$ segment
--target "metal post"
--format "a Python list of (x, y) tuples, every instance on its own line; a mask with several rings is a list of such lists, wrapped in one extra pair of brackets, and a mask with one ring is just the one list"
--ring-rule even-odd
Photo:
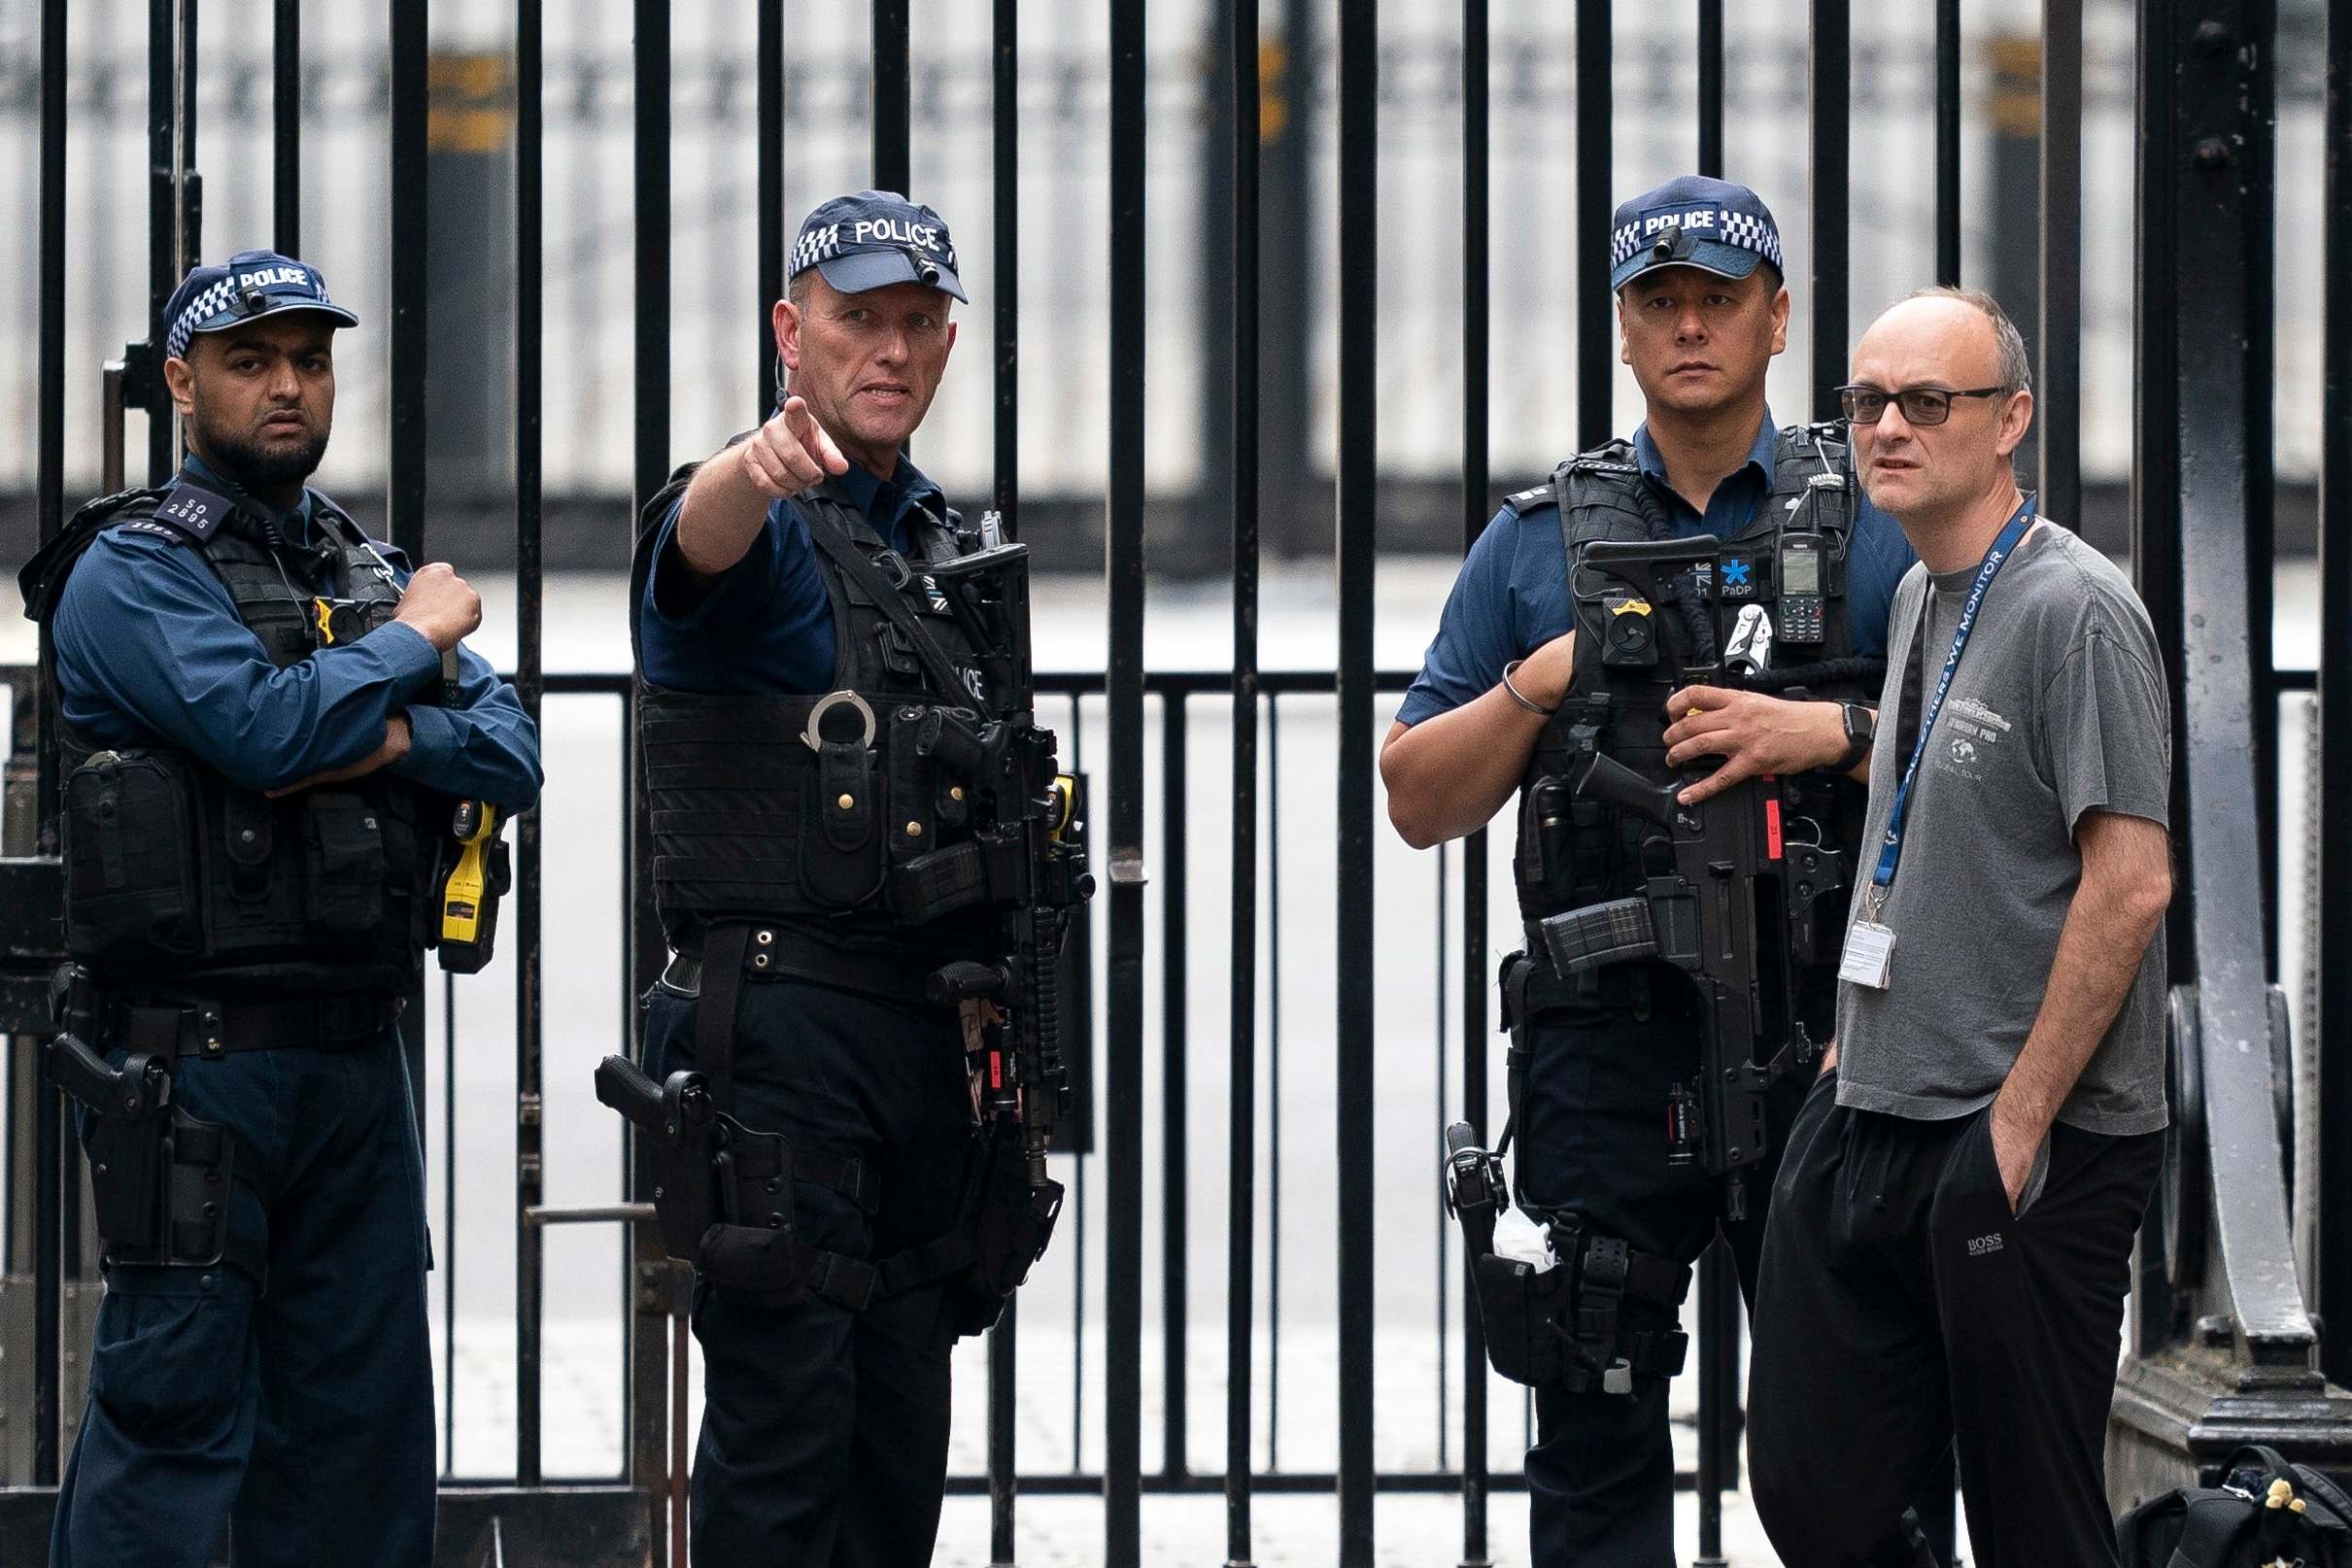
[[(390, 226), (389, 438), (386, 514), (390, 538), (414, 563), (424, 564), (427, 465), (426, 358), (428, 338), (427, 34), (425, 7), (390, 0)], [(425, 1124), (426, 1052), (424, 998), (421, 973), (399, 1023), (421, 1137)]]
[(273, 244), (281, 255), (299, 256), (300, 164), (300, 0), (275, 0), (273, 43)]
[[(2352, 802), (2352, 0), (2329, 0), (2326, 14), (2325, 213), (2321, 517), (2319, 532), (2319, 813)], [(2343, 903), (2341, 890), (2352, 886), (2352, 835), (2338, 831), (2319, 835), (2319, 885), (2337, 894), (2314, 905), (2319, 1005), (2306, 1024), (2303, 1048), (2320, 1052), (2320, 1176), (2317, 1304), (2337, 1328), (2323, 1340), (2321, 1365), (2331, 1382), (2352, 1387), (2352, 910)]]
[(1614, 296), (1604, 274), (1589, 273), (1609, 252), (1611, 220), (1614, 212), (1611, 104), (1611, 0), (1576, 0), (1576, 158), (1574, 241), (1576, 253), (1577, 428), (1579, 448), (1589, 449), (1608, 439), (1612, 433), (1615, 374), (1618, 362)]
[(1845, 380), (1849, 337), (1850, 22), (1850, 0), (1811, 0), (1810, 102), (1813, 297), (1812, 366), (1815, 420), (1837, 418), (1835, 388)]
[[(1373, 953), (1374, 571), (1376, 551), (1378, 21), (1374, 7), (1346, 6), (1338, 19), (1338, 225), (1340, 252), (1356, 259), (1339, 275), (1336, 584), (1339, 603), (1336, 949), (1345, 956)], [(1369, 1568), (1374, 1554), (1374, 1116), (1375, 1031), (1372, 966), (1353, 960), (1336, 966), (1336, 1176), (1338, 1218), (1338, 1481), (1341, 1568)]]
[(1961, 132), (1960, 62), (1962, 46), (1960, 0), (1936, 0), (1935, 61), (1935, 137), (1936, 281), (1956, 288), (1960, 282), (1962, 236), (1960, 136)]
[[(1461, 500), (1464, 550), (1472, 548), (1489, 520), (1490, 247), (1488, 241), (1490, 168), (1489, 0), (1463, 0), (1462, 117), (1464, 213), (1462, 344), (1464, 386)], [(1462, 1116), (1478, 1131), (1483, 1147), (1487, 1095), (1487, 836), (1481, 828), (1463, 845), (1461, 1027)], [(1486, 1355), (1471, 1259), (1466, 1248), (1462, 1266), (1462, 1568), (1487, 1568), (1487, 1506), (1489, 1489)], [(1711, 5), (1720, 16), (1720, 0), (1702, 0), (1702, 17)]]
[(149, 381), (130, 401), (147, 411), (148, 485), (160, 485), (169, 478), (174, 461), (173, 412), (163, 388), (161, 366), (168, 324), (162, 317), (182, 274), (176, 263), (176, 190), (173, 176), (178, 100), (175, 89), (171, 42), (176, 32), (175, 0), (150, 0), (148, 61), (149, 243), (150, 306), (146, 331), (151, 349)]
[[(38, 383), (36, 442), (38, 528), (43, 544), (57, 536), (63, 525), (66, 262), (67, 0), (43, 0), (40, 36), (39, 256)], [(34, 1359), (30, 1478), (35, 1485), (54, 1486), (59, 1477), (60, 1340), (62, 1162), (66, 1155), (60, 1092), (36, 1070), (33, 1096)], [(42, 682), (37, 850), (44, 855), (56, 853), (57, 721), (49, 681)], [(38, 657), (44, 669), (54, 669), (50, 627), (42, 623)], [(31, 1050), (31, 1041), (18, 1039), (13, 1050)]]
[(764, 423), (782, 398), (775, 396), (775, 383), (781, 375), (771, 322), (774, 305), (786, 290), (785, 134), (785, 60), (783, 35), (783, 0), (759, 0), (757, 9), (756, 175), (757, 273), (755, 294), (759, 303), (755, 366), (755, 422)]
[[(1017, 0), (995, 0), (993, 22), (993, 187), (994, 262), (989, 283), (994, 298), (995, 348), (994, 504), (1008, 538), (1018, 538), (1018, 312), (1019, 118), (1017, 57)], [(1013, 1565), (1017, 1483), (1016, 1432), (1018, 1299), (1016, 1295), (989, 1333), (988, 1471), (991, 1505), (991, 1564), (998, 1568)]]
[(1230, 0), (1227, 5), (1232, 178), (1230, 338), (1233, 626), (1231, 897), (1229, 1040), (1227, 1385), (1225, 1438), (1226, 1559), (1229, 1568), (1245, 1568), (1252, 1562), (1251, 1496), (1255, 1230), (1259, 546), (1259, 319), (1260, 79), (1258, 0)]
[[(670, 129), (670, 10), (665, 0), (635, 0), (633, 62), (634, 213), (633, 352), (635, 400), (633, 413), (631, 524), (665, 480), (669, 462)], [(673, 1360), (670, 1344), (680, 1324), (663, 1322), (670, 1305), (671, 1270), (652, 1221), (629, 1226), (631, 1480), (645, 1491), (649, 1541), (662, 1544), (675, 1534), (677, 1521), (665, 1516), (679, 1507), (671, 1454)], [(633, 697), (625, 697), (629, 913), (621, 1004), (634, 1055), (642, 1056), (641, 1020), (633, 1000), (651, 982), (665, 959), (661, 931), (652, 901), (650, 812)], [(634, 1197), (650, 1196), (653, 1178), (642, 1148), (625, 1132)]]
[(1144, 0), (1113, 0), (1110, 8), (1109, 463), (1106, 587), (1110, 602), (1107, 674), (1110, 730), (1108, 1032), (1103, 1150), (1108, 1155), (1108, 1256), (1106, 1275), (1105, 1500), (1106, 1560), (1109, 1568), (1138, 1568), (1140, 1551), (1142, 1174), (1142, 1042), (1144, 1011), (1143, 548), (1145, 226), (1145, 140)]
[(1697, 173), (1720, 179), (1723, 168), (1723, 90), (1724, 51), (1722, 0), (1698, 0), (1697, 30), (1698, 61), (1697, 77), (1698, 92)]
[(2040, 310), (2035, 422), (2039, 428), (2040, 510), (2067, 527), (2080, 528), (2080, 445), (2082, 0), (2043, 0), (2040, 138)]
[(872, 161), (876, 187), (910, 195), (910, 28), (908, 0), (873, 0), (871, 18), (872, 88)]
[[(516, 0), (516, 235), (514, 299), (516, 338), (516, 522), (518, 606), (517, 694), (536, 726), (543, 703), (542, 444), (542, 0)], [(516, 998), (516, 1095), (518, 1483), (531, 1486), (542, 1480), (541, 1336), (544, 1290), (544, 1241), (540, 1228), (524, 1223), (524, 1212), (543, 1203), (542, 818), (535, 805), (517, 822), (515, 896), (519, 965)], [(453, 1143), (449, 1185), (456, 1186)]]
[(1162, 1113), (1163, 1477), (1173, 1483), (1186, 1474), (1186, 1415), (1187, 1086), (1187, 760), (1186, 703), (1181, 692), (1168, 692), (1162, 699), (1162, 839), (1161, 843)]

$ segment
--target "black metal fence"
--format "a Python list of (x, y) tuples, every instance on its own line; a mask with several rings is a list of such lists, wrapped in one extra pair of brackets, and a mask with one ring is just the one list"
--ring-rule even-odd
[[(1262, 737), (1272, 745), (1284, 704), (1325, 703), (1336, 725), (1337, 774), (1329, 797), (1294, 809), (1333, 835), (1337, 951), (1374, 950), (1377, 700), (1402, 685), (1374, 656), (1378, 321), (1370, 234), (1382, 220), (1378, 187), (1380, 7), (1344, 2), (1328, 58), (1336, 82), (1336, 659), (1328, 671), (1261, 668), (1260, 478), (1303, 455), (1261, 448), (1261, 17), (1256, 0), (1221, 0), (1231, 206), (1228, 291), (1232, 655), (1228, 670), (1147, 670), (1144, 0), (1108, 0), (1109, 477), (1104, 587), (1109, 636), (1101, 672), (1047, 683), (1071, 700), (1071, 732), (1099, 693), (1107, 733), (1100, 1154), (1103, 1171), (1105, 1382), (1100, 1473), (1022, 1474), (1015, 1448), (1016, 1313), (988, 1345), (992, 1560), (1010, 1561), (1018, 1492), (1101, 1489), (1106, 1562), (1138, 1562), (1144, 1492), (1222, 1491), (1234, 1563), (1252, 1560), (1252, 1496), (1267, 1490), (1335, 1490), (1341, 1559), (1372, 1562), (1381, 1490), (1459, 1490), (1464, 1563), (1488, 1557), (1487, 1496), (1516, 1483), (1492, 1467), (1476, 1313), (1444, 1288), (1439, 1375), (1459, 1368), (1460, 1462), (1406, 1473), (1375, 1465), (1375, 1165), (1427, 1159), (1428, 1148), (1378, 1149), (1374, 1085), (1398, 1035), (1365, 963), (1335, 963), (1332, 1142), (1320, 1157), (1336, 1196), (1337, 1461), (1330, 1473), (1261, 1468), (1259, 1000), (1280, 966), (1260, 964)], [(2175, 921), (2177, 1048), (2204, 1064), (2202, 1124), (2184, 1129), (2173, 1165), (2271, 1125), (2255, 1114), (2267, 1075), (2232, 1066), (2227, 1042), (2271, 1033), (2262, 977), (2275, 971), (2277, 710), (2310, 677), (2272, 668), (2269, 596), (2273, 0), (2140, 6), (2135, 569), (2172, 649), (2181, 721), (2178, 801), (2189, 889)], [(444, 1538), (462, 1551), (494, 1517), (520, 1561), (669, 1561), (688, 1412), (679, 1285), (643, 1207), (549, 1206), (543, 883), (548, 848), (537, 812), (519, 831), (513, 1065), (516, 1443), (511, 1478), (451, 1487)], [(2144, 1249), (2136, 1348), (2146, 1356), (2193, 1338), (2306, 1393), (2303, 1367), (2352, 1381), (2352, 1335), (2321, 1344), (2309, 1301), (2352, 1302), (2352, 1205), (2321, 1212), (2316, 1292), (2297, 1286), (2282, 1200), (2256, 1162), (2201, 1161)], [(1187, 716), (1202, 701), (1229, 699), (1231, 758), (1224, 1467), (1187, 1468)], [(2352, 0), (2328, 0), (2319, 820), (2352, 795)], [(545, 670), (541, 357), (543, 6), (516, 0), (513, 32), (517, 683), (536, 716), (550, 696), (617, 700), (628, 733), (628, 683), (619, 674), (551, 675)], [(542, 1455), (545, 1235), (550, 1224), (624, 1226), (626, 1465), (622, 1475), (551, 1483)], [(2046, 0), (2041, 11), (2039, 480), (2048, 512), (2078, 513), (2082, 0)], [(387, 6), (392, 278), (388, 518), (395, 543), (425, 560), (427, 69), (426, 7)], [(0, 1494), (0, 1543), (23, 1551), (54, 1487), (72, 1346), (60, 1304), (83, 1276), (78, 1176), (54, 1090), (12, 1074), (13, 1127), (28, 1132), (33, 1305), (29, 1487)], [(634, 0), (635, 502), (658, 487), (676, 457), (668, 408), (672, 289), (668, 5)], [(1849, 293), (1852, 21), (1848, 0), (1809, 0), (1813, 414), (1825, 418), (1856, 324)], [(1491, 176), (1487, 0), (1461, 0), (1461, 537), (1466, 547), (1490, 513)], [(41, 0), (38, 511), (44, 539), (65, 519), (66, 0)], [(194, 86), (197, 0), (151, 0), (150, 322), (203, 241)], [(994, 0), (993, 504), (1018, 531), (1020, 75), (1016, 0)], [(1610, 0), (1577, 0), (1573, 187), (1531, 204), (1560, 219), (1555, 244), (1604, 252), (1614, 203)], [(1474, 835), (1457, 860), (1459, 913), (1436, 923), (1441, 1006), (1458, 1006), (1458, 1095), (1475, 1122), (1490, 1102), (1489, 846)], [(1721, 1552), (1716, 1502), (1737, 1481), (1737, 1296), (1728, 1270), (1710, 1257), (1698, 1296), (1703, 1557)], [(757, 7), (757, 250), (737, 302), (749, 338), (783, 279), (786, 6)], [(1960, 0), (1935, 0), (1935, 281), (1960, 282), (1962, 167)], [(37, 973), (55, 945), (54, 863), (6, 862), (4, 1031), (40, 1033)], [(1157, 964), (1163, 1466), (1147, 1473), (1143, 1459), (1148, 962)], [(912, 135), (908, 0), (872, 0), (872, 173), (876, 185), (904, 185)], [(301, 7), (273, 0), (276, 244), (299, 249)], [(630, 773), (621, 849), (627, 867), (622, 1031), (663, 959), (650, 905), (642, 793)], [(1574, 349), (1584, 443), (1606, 435), (1616, 354), (1609, 299), (1597, 287), (1580, 296)], [(1697, 160), (1704, 173), (1726, 163), (1722, 0), (1697, 0)], [(2352, 1192), (2352, 1054), (2323, 1038), (2336, 1071), (2321, 1073), (2322, 1191)], [(131, 345), (119, 380), (126, 405), (148, 410), (146, 474), (159, 479), (173, 461), (171, 428), (152, 345)], [(2340, 905), (2317, 909), (2318, 1021), (2352, 1016), (2352, 935)], [(54, 743), (42, 733), (32, 780), (37, 854), (52, 853)], [(1162, 816), (1148, 860), (1146, 717), (1157, 702)], [(2320, 841), (2322, 889), (2352, 887), (2352, 833)], [(598, 1044), (565, 1040), (560, 1073), (584, 1072)], [(1146, 949), (1147, 887), (1161, 891), (1160, 944)], [(757, 387), (768, 385), (770, 344), (759, 331)]]

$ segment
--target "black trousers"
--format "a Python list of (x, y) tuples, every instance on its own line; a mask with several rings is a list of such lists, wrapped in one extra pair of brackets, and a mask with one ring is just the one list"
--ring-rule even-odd
[(2040, 1188), (2014, 1216), (1992, 1150), (1990, 1110), (1933, 1123), (1837, 1107), (1833, 1078), (1824, 1078), (1802, 1107), (1775, 1192), (1755, 1305), (1749, 1413), (1750, 1469), (1757, 1512), (1782, 1558), (1811, 1568), (1932, 1562), (1900, 1528), (1899, 1516), (1947, 1449), (1955, 1447), (1975, 1562), (1989, 1568), (2116, 1562), (2102, 1459), (2133, 1240), (2161, 1162), (2161, 1134), (2110, 1139), (2061, 1124), (2053, 1129)]
[[(949, 1355), (954, 1336), (943, 1284), (910, 1289), (855, 1312), (822, 1298), (780, 1309), (697, 1279), (692, 1325), (705, 1356), (705, 1408), (691, 1482), (692, 1558), (698, 1568), (774, 1563), (839, 1568), (901, 1568), (930, 1561), (943, 1494), (949, 1427)], [(828, 1186), (794, 1182), (795, 1222), (808, 1245), (873, 1260), (940, 1237), (956, 1224), (971, 1110), (961, 1043), (952, 1013), (914, 1008), (801, 980), (753, 981), (742, 986), (734, 1041), (733, 1115), (755, 1130), (782, 1134), (798, 1147), (859, 1157), (881, 1180), (873, 1213)], [(694, 1065), (694, 1002), (657, 985), (647, 998), (646, 1071), (654, 1076)]]
[[(1721, 1231), (1729, 1244), (1745, 1293), (1753, 1292), (1778, 1141), (1804, 1091), (1793, 1075), (1774, 1095), (1774, 1151), (1748, 1178), (1747, 1218), (1736, 1224), (1723, 1219), (1724, 1183), (1696, 1167), (1668, 1165), (1664, 1112), (1670, 1086), (1696, 1071), (1698, 1019), (1687, 985), (1674, 971), (1651, 970), (1642, 1012), (1626, 998), (1625, 971), (1614, 972), (1607, 995), (1536, 1013), (1527, 1025), (1532, 1057), (1521, 1108), (1517, 1180), (1519, 1200), (1535, 1210), (1570, 1211), (1640, 1251), (1693, 1262)], [(1673, 1518), (1675, 1477), (1665, 1381), (1646, 1378), (1628, 1395), (1542, 1389), (1536, 1395), (1538, 1438), (1524, 1459), (1530, 1491), (1531, 1561), (1539, 1568), (1663, 1568), (1674, 1562)], [(1670, 1316), (1627, 1304), (1627, 1323), (1638, 1328)]]
[(260, 1162), (266, 1199), (242, 1180), (231, 1185), (231, 1229), (265, 1244), (267, 1286), (228, 1263), (208, 1268), (114, 1265), (97, 1313), (86, 1412), (58, 1491), (50, 1559), (58, 1568), (205, 1568), (227, 1533), (234, 1568), (428, 1568), (435, 1551), (434, 1402), (426, 1286), (427, 1244), (423, 1162), (401, 1039), (391, 1029), (358, 1043), (256, 1050), (178, 1063), (171, 1098), (193, 1115), (232, 1128)]

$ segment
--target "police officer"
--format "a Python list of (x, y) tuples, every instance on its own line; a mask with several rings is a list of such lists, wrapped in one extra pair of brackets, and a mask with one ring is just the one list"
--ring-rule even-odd
[[(1381, 758), (1394, 826), (1416, 848), (1473, 832), (1521, 791), (1517, 884), (1532, 950), (1505, 961), (1504, 1025), (1511, 1030), (1517, 1199), (1550, 1228), (1569, 1269), (1614, 1251), (1623, 1293), (1583, 1303), (1611, 1312), (1603, 1364), (1622, 1359), (1632, 1377), (1537, 1388), (1538, 1440), (1527, 1455), (1534, 1562), (1662, 1566), (1672, 1559), (1673, 1459), (1666, 1420), (1666, 1382), (1684, 1358), (1677, 1315), (1691, 1263), (1721, 1229), (1751, 1289), (1770, 1176), (1749, 1176), (1741, 1218), (1702, 1164), (1670, 1165), (1663, 1128), (1670, 1095), (1696, 1070), (1698, 1013), (1683, 973), (1653, 959), (1558, 976), (1533, 930), (1543, 917), (1641, 892), (1651, 865), (1640, 825), (1594, 801), (1555, 804), (1580, 748), (1591, 747), (1699, 802), (1757, 775), (1805, 779), (1787, 803), (1851, 855), (1855, 787), (1871, 746), (1869, 658), (1883, 658), (1891, 595), (1913, 558), (1897, 526), (1858, 497), (1842, 429), (1776, 426), (1764, 400), (1767, 365), (1785, 347), (1789, 309), (1777, 227), (1760, 198), (1741, 185), (1685, 176), (1624, 203), (1616, 213), (1609, 262), (1625, 360), (1645, 394), (1647, 419), (1632, 437), (1567, 460), (1548, 484), (1511, 497), (1472, 548)], [(1777, 663), (1812, 669), (1797, 693), (1659, 680), (1623, 685), (1575, 618), (1601, 576), (1577, 562), (1592, 543), (1705, 534), (1723, 541), (1722, 589), (1774, 583), (1758, 599), (1783, 632)], [(1802, 972), (1800, 1008), (1815, 1042), (1827, 1040), (1835, 951)], [(1803, 1086), (1794, 1073), (1775, 1091), (1771, 1159)], [(1820, 562), (1812, 579), (1782, 568), (1786, 538)], [(1619, 597), (1618, 608), (1646, 617), (1657, 608)]]
[[(79, 966), (63, 1001), (71, 1031), (140, 1092), (82, 1114), (107, 1267), (85, 1419), (59, 1492), (50, 1561), (59, 1566), (211, 1564), (227, 1531), (237, 1565), (429, 1564), (435, 1517), (434, 1434), (425, 1278), (428, 1255), (421, 1148), (396, 1015), (436, 928), (458, 801), (527, 808), (540, 785), (535, 729), (509, 688), (459, 641), (480, 623), (478, 596), (443, 562), (415, 571), (306, 483), (326, 449), (334, 405), (333, 333), (358, 323), (305, 262), (258, 250), (190, 271), (166, 306), (164, 375), (188, 449), (172, 483), (92, 500), (22, 573), (28, 615), (51, 626), (63, 745), (67, 947)], [(52, 1072), (80, 1096), (90, 1079), (54, 1051)]]
[[(1028, 897), (1010, 835), (1040, 766), (1050, 789), (1052, 736), (1026, 723), (1026, 635), (977, 616), (971, 563), (1020, 556), (1017, 545), (987, 551), (903, 450), (931, 404), (956, 338), (951, 302), (967, 299), (946, 225), (931, 208), (870, 189), (823, 203), (801, 225), (771, 328), (788, 381), (767, 423), (680, 472), (645, 509), (631, 598), (660, 914), (677, 955), (646, 1001), (645, 1072), (677, 1086), (692, 1069), (726, 1117), (714, 1223), (663, 1216), (670, 1247), (697, 1262), (693, 1324), (706, 1355), (706, 1404), (691, 1485), (696, 1563), (905, 1564), (929, 1560), (944, 1485), (952, 1339), (985, 1325), (1042, 1244), (1053, 1194), (1039, 1142), (999, 1217), (1028, 1232), (975, 1249), (975, 1112), (1004, 1088), (994, 1073), (969, 1074), (966, 1054), (1003, 1021), (993, 1002), (944, 996), (944, 980), (1009, 971), (1002, 908)], [(668, 1205), (706, 1175), (672, 1168), (661, 1178)], [(1019, 573), (998, 582), (998, 600), (1026, 591)], [(676, 1118), (639, 1120), (657, 1141)]]

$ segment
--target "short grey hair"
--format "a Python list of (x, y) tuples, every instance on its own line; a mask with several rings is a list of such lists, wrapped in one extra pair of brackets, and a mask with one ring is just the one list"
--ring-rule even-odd
[(1946, 286), (1931, 286), (1913, 290), (1906, 299), (1946, 298), (1969, 305), (1985, 316), (1993, 326), (1996, 340), (1998, 390), (2003, 398), (2031, 390), (2031, 362), (2021, 333), (2011, 317), (1994, 297), (1984, 290)]

